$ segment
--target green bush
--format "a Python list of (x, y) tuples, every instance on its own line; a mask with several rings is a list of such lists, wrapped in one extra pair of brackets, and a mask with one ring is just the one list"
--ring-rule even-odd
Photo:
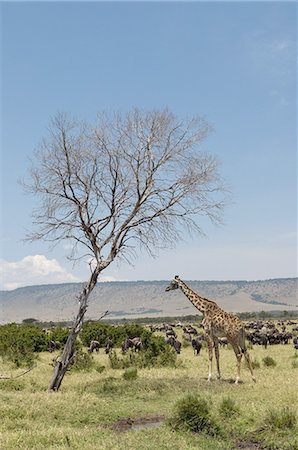
[(13, 362), (17, 367), (26, 366), (31, 367), (36, 357), (35, 353), (43, 351), (46, 349), (47, 341), (48, 340), (46, 335), (39, 327), (32, 325), (11, 323), (1, 326), (0, 327), (0, 356), (5, 360)]
[(91, 340), (99, 340), (101, 347), (105, 347), (108, 337), (112, 337), (111, 338), (113, 342), (116, 347), (120, 346), (125, 339), (134, 337), (141, 336), (145, 329), (145, 328), (137, 324), (128, 324), (122, 325), (115, 327), (109, 324), (94, 322), (86, 322), (83, 327), (80, 336), (83, 345), (88, 346), (90, 345)]
[(123, 374), (123, 378), (126, 380), (135, 380), (137, 377), (137, 368), (135, 367), (130, 367), (125, 370)]
[(296, 424), (296, 416), (295, 411), (287, 406), (279, 410), (270, 410), (265, 418), (264, 423), (264, 428), (269, 428), (274, 430), (278, 429), (282, 430), (286, 428), (287, 429), (293, 429)]
[(224, 397), (226, 398), (223, 398), (219, 408), (220, 415), (221, 414), (223, 417), (228, 418), (233, 416), (237, 413), (239, 413), (239, 408), (236, 404), (234, 400), (229, 397)]
[(115, 350), (109, 353), (109, 359), (111, 368), (116, 369), (125, 369), (129, 367), (145, 368), (156, 367), (175, 367), (177, 355), (173, 348), (165, 343), (163, 338), (158, 336), (153, 336), (149, 331), (141, 335), (144, 346), (144, 349), (138, 352), (130, 350), (124, 356), (118, 356)]
[(81, 350), (79, 350), (75, 356), (72, 364), (71, 365), (71, 370), (80, 371), (91, 371), (94, 365), (94, 361), (92, 355)]
[(181, 399), (175, 404), (173, 416), (169, 420), (170, 426), (175, 430), (189, 431), (198, 433), (203, 432), (210, 435), (216, 435), (220, 433), (220, 429), (214, 418), (212, 416), (210, 410), (210, 406), (206, 399), (197, 396), (192, 394), (189, 394)]
[(276, 366), (276, 362), (272, 357), (268, 356), (267, 356), (263, 358), (263, 362), (264, 366), (269, 367), (274, 367)]
[(52, 340), (56, 342), (58, 342), (63, 346), (65, 345), (70, 331), (68, 328), (62, 327), (57, 327), (53, 329), (52, 329), (49, 334), (48, 336), (48, 340)]

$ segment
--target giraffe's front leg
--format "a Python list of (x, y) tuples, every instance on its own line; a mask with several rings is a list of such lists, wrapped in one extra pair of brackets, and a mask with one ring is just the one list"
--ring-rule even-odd
[(210, 382), (212, 377), (212, 368), (213, 350), (213, 344), (212, 340), (208, 337), (207, 336), (208, 354), (209, 358), (208, 371), (208, 382)]

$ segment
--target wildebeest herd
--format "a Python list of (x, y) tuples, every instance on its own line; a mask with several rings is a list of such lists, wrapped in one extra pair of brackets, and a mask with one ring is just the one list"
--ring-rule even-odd
[[(284, 344), (288, 344), (291, 340), (293, 338), (293, 343), (296, 350), (297, 348), (297, 337), (293, 337), (293, 333), (298, 330), (298, 327), (296, 326), (296, 322), (290, 321), (279, 321), (277, 324), (271, 321), (256, 321), (245, 324), (246, 334), (246, 338), (254, 345), (262, 345), (267, 349), (267, 345)], [(291, 331), (287, 330), (287, 326), (292, 326)]]
[[(266, 349), (268, 345), (284, 344), (284, 345), (292, 343), (295, 350), (298, 350), (298, 336), (295, 335), (298, 330), (297, 322), (289, 320), (283, 321), (268, 321), (256, 320), (256, 321), (245, 322), (246, 338), (252, 345), (261, 345)], [(194, 355), (198, 356), (202, 348), (205, 337), (203, 330), (199, 332), (198, 329), (191, 324), (185, 325), (180, 322), (168, 324), (166, 323), (155, 325), (150, 325), (150, 329), (152, 333), (164, 333), (164, 341), (174, 349), (179, 355), (183, 346), (191, 345), (193, 349)], [(105, 343), (100, 343), (98, 339), (91, 340), (87, 349), (89, 353), (98, 352), (103, 347), (106, 355), (115, 347), (110, 336)], [(137, 336), (132, 339), (128, 338), (123, 341), (121, 347), (122, 352), (125, 353), (130, 350), (139, 351), (144, 349), (144, 345), (140, 337)], [(50, 340), (46, 349), (50, 352), (61, 349), (60, 342)], [(228, 343), (227, 338), (219, 338), (220, 346), (225, 347)], [(179, 328), (181, 331), (181, 341), (179, 340), (177, 334)]]

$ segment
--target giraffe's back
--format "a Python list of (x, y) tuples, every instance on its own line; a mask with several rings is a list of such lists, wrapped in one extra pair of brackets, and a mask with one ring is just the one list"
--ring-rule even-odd
[(236, 316), (230, 313), (228, 313), (219, 308), (212, 313), (211, 321), (212, 331), (214, 336), (221, 337), (226, 337), (230, 340), (235, 340), (240, 333), (243, 328), (243, 324), (241, 320)]

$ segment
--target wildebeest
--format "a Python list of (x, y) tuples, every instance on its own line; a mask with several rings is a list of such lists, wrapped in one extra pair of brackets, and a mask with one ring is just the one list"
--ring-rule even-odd
[(109, 337), (107, 341), (107, 343), (105, 349), (105, 353), (108, 354), (113, 347), (113, 342), (111, 338)]
[(190, 342), (191, 342), (192, 338), (191, 334), (184, 332), (182, 336), (185, 341)]
[(199, 355), (200, 352), (202, 347), (202, 344), (199, 339), (192, 339), (191, 343), (194, 351), (194, 355)]
[(177, 340), (172, 336), (165, 338), (165, 342), (173, 347), (177, 354), (180, 354), (181, 352), (181, 342)]
[(54, 351), (59, 349), (60, 347), (60, 342), (51, 340), (49, 340), (47, 346), (47, 351), (51, 352), (50, 353)]
[(295, 350), (298, 350), (298, 336), (296, 336), (293, 338), (293, 342)]
[(142, 350), (143, 348), (143, 344), (140, 337), (136, 337), (131, 339), (126, 339), (122, 344), (122, 352), (125, 353), (126, 353), (129, 348), (133, 348), (136, 351)]
[(177, 338), (177, 334), (176, 333), (173, 329), (170, 329), (166, 331), (166, 336), (168, 337), (173, 336), (171, 337)]
[(100, 348), (100, 344), (99, 341), (95, 340), (93, 340), (90, 342), (90, 346), (88, 348), (88, 352), (92, 354), (95, 349), (97, 353), (98, 352)]
[(228, 345), (228, 341), (226, 337), (219, 337), (218, 340), (219, 344), (223, 347), (227, 346)]
[(254, 345), (263, 345), (266, 350), (268, 343), (271, 343), (267, 335), (259, 332), (260, 331), (255, 331), (252, 333), (248, 333), (246, 334), (247, 340), (251, 342)]
[(189, 334), (198, 335), (198, 331), (191, 325), (187, 325), (189, 326), (183, 328), (183, 330), (184, 332)]

